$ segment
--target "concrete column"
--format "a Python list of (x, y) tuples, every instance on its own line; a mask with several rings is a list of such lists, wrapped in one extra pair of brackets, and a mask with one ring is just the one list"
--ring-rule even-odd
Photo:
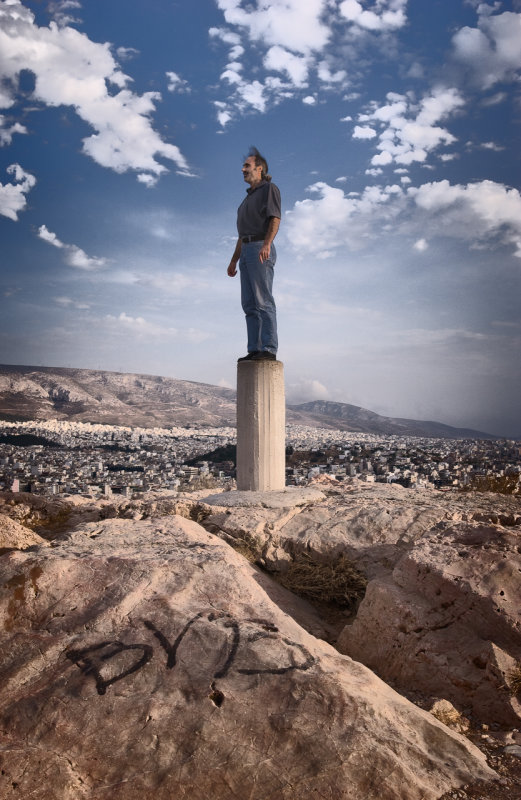
[(238, 361), (237, 385), (237, 490), (257, 491), (285, 490), (285, 400), (283, 366), (282, 362), (266, 360), (267, 361)]

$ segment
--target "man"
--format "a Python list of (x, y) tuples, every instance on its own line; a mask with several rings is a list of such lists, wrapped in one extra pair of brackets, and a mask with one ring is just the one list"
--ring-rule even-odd
[(276, 311), (272, 290), (276, 251), (273, 242), (278, 231), (281, 217), (280, 191), (271, 181), (267, 163), (256, 148), (251, 147), (242, 169), (245, 182), (249, 184), (246, 197), (238, 208), (237, 217), (238, 240), (226, 273), (231, 277), (237, 275), (237, 262), (239, 262), (242, 307), (246, 317), (248, 355), (237, 360), (275, 360), (278, 346), (277, 334)]

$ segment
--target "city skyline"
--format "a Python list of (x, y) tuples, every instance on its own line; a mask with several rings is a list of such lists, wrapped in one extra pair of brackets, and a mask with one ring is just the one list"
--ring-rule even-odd
[(160, 0), (147, 4), (133, 0), (0, 1), (0, 267), (0, 363), (72, 367), (153, 374), (234, 388), (236, 358), (245, 353), (245, 329), (237, 280), (225, 276), (236, 236), (235, 213), (246, 189), (239, 168), (251, 143), (264, 153), (284, 201), (275, 285), (288, 402), (329, 400), (361, 406), (386, 416), (437, 421), (509, 437), (521, 437), (520, 313), (521, 213), (519, 153), (521, 46), (521, 2), (483, 3), (472, 0), (415, 4), (402, 0), (275, 0), (248, 4), (239, 0), (201, 0), (197, 4)]

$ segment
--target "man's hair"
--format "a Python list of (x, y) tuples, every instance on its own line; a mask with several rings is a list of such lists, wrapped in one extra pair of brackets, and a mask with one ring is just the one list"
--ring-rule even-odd
[(271, 181), (272, 177), (268, 173), (268, 165), (266, 160), (260, 153), (256, 147), (251, 146), (248, 153), (248, 157), (255, 157), (255, 165), (262, 167), (261, 174), (261, 178), (267, 181)]

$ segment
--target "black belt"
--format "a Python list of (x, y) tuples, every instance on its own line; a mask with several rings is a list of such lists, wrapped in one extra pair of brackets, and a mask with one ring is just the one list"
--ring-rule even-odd
[(242, 237), (241, 238), (242, 243), (248, 243), (253, 242), (264, 241), (265, 237), (264, 233), (263, 235), (250, 235)]

